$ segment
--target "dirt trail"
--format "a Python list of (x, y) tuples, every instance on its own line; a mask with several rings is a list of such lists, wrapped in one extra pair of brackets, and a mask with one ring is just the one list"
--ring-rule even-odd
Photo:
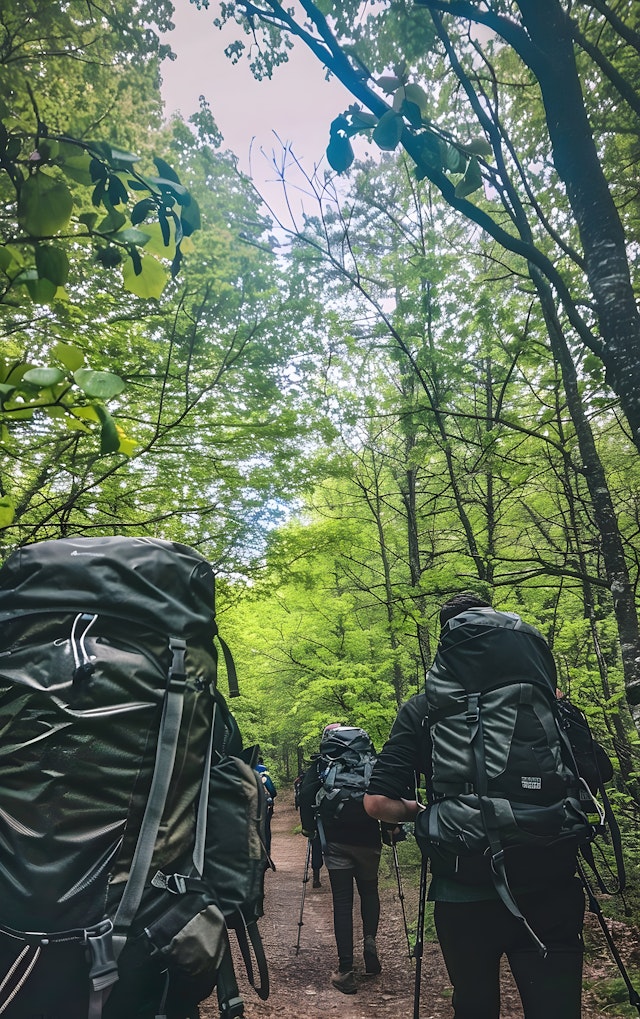
[[(409, 957), (391, 851), (384, 847), (381, 868), (381, 919), (377, 943), (383, 971), (377, 978), (364, 978), (361, 951), (361, 930), (356, 892), (354, 914), (354, 943), (358, 994), (347, 996), (332, 988), (329, 977), (337, 962), (332, 922), (331, 893), (326, 869), (321, 870), (322, 888), (314, 889), (307, 882), (299, 954), (296, 947), (307, 840), (294, 832), (298, 819), (289, 790), (281, 790), (272, 824), (272, 855), (278, 870), (266, 874), (265, 914), (259, 925), (269, 965), (271, 992), (266, 1003), (259, 1000), (247, 982), (242, 960), (237, 961), (237, 972), (247, 1019), (346, 1019), (412, 1019), (415, 964)], [(426, 943), (422, 967), (420, 1019), (452, 1019), (451, 989), (438, 945)], [(506, 966), (503, 973), (501, 1019), (523, 1019), (520, 1001)], [(410, 923), (417, 917), (417, 892), (404, 877), (403, 888), (407, 916)], [(594, 1009), (585, 996), (582, 1019), (621, 1019), (613, 1005), (604, 1012)], [(219, 1019), (215, 997), (201, 1007), (202, 1019)], [(599, 957), (586, 965), (597, 973), (610, 975), (614, 970)]]

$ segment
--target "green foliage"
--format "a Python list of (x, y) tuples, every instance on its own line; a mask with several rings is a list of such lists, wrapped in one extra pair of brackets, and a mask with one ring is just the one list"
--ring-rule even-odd
[[(200, 225), (199, 205), (180, 181), (176, 172), (157, 156), (154, 161), (162, 177), (143, 174), (136, 167), (139, 158), (103, 142), (87, 142), (67, 136), (51, 136), (40, 123), (36, 134), (0, 123), (0, 168), (7, 174), (15, 192), (18, 233), (5, 229), (1, 268), (4, 280), (2, 301), (14, 306), (27, 296), (37, 304), (70, 298), (62, 289), (69, 279), (70, 253), (77, 253), (87, 241), (94, 248), (96, 261), (107, 270), (123, 265), (123, 288), (142, 298), (159, 298), (169, 278), (178, 274), (183, 260), (183, 243)], [(154, 219), (161, 233), (161, 246), (154, 242)], [(169, 272), (161, 262), (170, 262)], [(74, 208), (82, 210), (73, 217)]]

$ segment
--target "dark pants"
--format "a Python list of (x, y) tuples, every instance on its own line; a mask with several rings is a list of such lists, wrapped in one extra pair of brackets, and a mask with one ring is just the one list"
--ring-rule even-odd
[(437, 934), (454, 991), (453, 1004), (456, 1019), (498, 1019), (500, 1012), (500, 959), (506, 955), (523, 1004), (525, 1019), (579, 1019), (581, 1013), (584, 895), (579, 879), (573, 878), (566, 884), (551, 887), (536, 894), (518, 896), (518, 904), (530, 925), (549, 950), (547, 957), (542, 958), (519, 920), (511, 915), (502, 902), (496, 900), (476, 902), (436, 902), (434, 916)]
[(316, 833), (311, 842), (311, 865), (313, 871), (320, 871), (323, 865), (323, 857), (321, 843), (319, 835)]
[(380, 908), (378, 889), (378, 872), (380, 856), (380, 849), (330, 843), (325, 854), (325, 861), (330, 877), (333, 905), (334, 930), (339, 960), (339, 968), (343, 973), (353, 968), (353, 916), (354, 880), (358, 891), (363, 931), (363, 937), (376, 936), (379, 922)]

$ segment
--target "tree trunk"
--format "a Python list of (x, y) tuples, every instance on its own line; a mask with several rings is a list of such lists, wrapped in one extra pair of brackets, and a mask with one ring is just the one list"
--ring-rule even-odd
[(587, 116), (574, 54), (573, 33), (571, 23), (558, 0), (518, 0), (523, 24), (534, 46), (528, 63), (537, 78), (541, 90), (556, 169), (566, 188), (569, 201), (577, 223), (585, 257), (587, 274), (594, 298), (604, 345), (602, 357), (607, 371), (607, 381), (618, 397), (631, 428), (636, 446), (640, 447), (640, 320), (630, 279), (624, 231), (606, 180)]

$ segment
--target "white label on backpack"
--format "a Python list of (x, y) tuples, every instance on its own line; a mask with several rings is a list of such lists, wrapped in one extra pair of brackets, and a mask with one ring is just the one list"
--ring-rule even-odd
[(521, 785), (523, 789), (541, 790), (542, 781), (540, 777), (533, 777), (521, 776)]

